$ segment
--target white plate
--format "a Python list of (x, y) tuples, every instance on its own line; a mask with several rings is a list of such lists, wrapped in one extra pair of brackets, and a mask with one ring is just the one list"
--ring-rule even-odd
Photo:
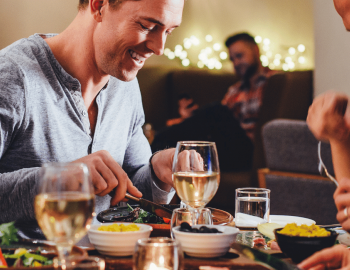
[[(284, 226), (289, 223), (295, 223), (300, 226), (302, 224), (311, 225), (316, 223), (314, 220), (302, 217), (295, 216), (281, 215), (270, 215), (269, 223), (276, 223), (282, 225), (280, 226)], [(240, 214), (243, 222), (239, 223), (241, 224), (236, 224), (237, 227), (244, 228), (256, 228), (257, 226), (263, 219), (257, 217), (253, 217), (249, 215), (244, 214)]]
[(279, 215), (270, 215), (270, 223), (276, 223), (282, 225), (280, 226), (284, 226), (289, 223), (295, 223), (299, 226), (303, 224), (305, 224), (309, 226), (316, 223), (314, 220), (302, 217), (295, 216)]

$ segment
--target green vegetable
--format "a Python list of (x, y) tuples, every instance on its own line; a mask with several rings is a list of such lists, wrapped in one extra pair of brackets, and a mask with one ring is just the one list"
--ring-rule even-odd
[(13, 242), (18, 242), (17, 233), (18, 230), (15, 228), (14, 223), (15, 222), (11, 222), (9, 223), (5, 223), (1, 225), (0, 226), (0, 231), (2, 235), (0, 238), (1, 238), (1, 245), (10, 245), (12, 241)]
[(48, 259), (45, 257), (40, 255), (28, 253), (26, 253), (24, 254), (25, 258), (32, 258), (37, 261), (42, 262), (46, 262)]

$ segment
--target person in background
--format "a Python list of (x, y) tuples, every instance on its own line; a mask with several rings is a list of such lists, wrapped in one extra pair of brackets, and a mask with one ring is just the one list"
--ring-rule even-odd
[[(344, 230), (350, 232), (350, 160), (350, 96), (330, 91), (319, 96), (315, 99), (308, 112), (307, 122), (310, 129), (318, 140), (327, 141), (331, 144), (331, 150), (335, 175), (339, 185), (334, 194), (335, 203), (338, 210), (337, 218)], [(350, 269), (350, 251), (345, 245), (335, 245), (334, 247), (326, 249), (316, 253), (298, 265), (301, 269)], [(345, 28), (350, 31), (350, 0), (333, 0), (335, 8), (340, 16), (342, 17)]]
[[(232, 61), (235, 72), (240, 79), (237, 83), (229, 87), (227, 92), (220, 104), (214, 104), (195, 110), (191, 107), (183, 106), (179, 105), (179, 114), (187, 116), (176, 119), (177, 123), (157, 133), (152, 144), (152, 151), (156, 151), (168, 147), (172, 147), (176, 146), (177, 141), (188, 140), (207, 140), (216, 142), (220, 162), (220, 166), (223, 171), (236, 171), (249, 169), (251, 167), (254, 138), (256, 123), (259, 117), (259, 111), (261, 107), (265, 83), (269, 77), (277, 72), (272, 70), (267, 67), (263, 67), (260, 60), (259, 48), (254, 39), (249, 33), (238, 33), (228, 38), (225, 43), (229, 51), (230, 59)], [(186, 106), (192, 100), (187, 100)]]
[(175, 149), (167, 149), (156, 154), (151, 158), (151, 149), (142, 131), (144, 116), (138, 82), (135, 77), (147, 59), (154, 54), (162, 56), (167, 36), (181, 24), (184, 0), (80, 0), (78, 14), (71, 24), (59, 35), (34, 35), (16, 42), (0, 51), (0, 223), (17, 220), (16, 226), (31, 238), (43, 237), (35, 220), (33, 201), (38, 189), (41, 165), (50, 162), (83, 162), (89, 167), (96, 196), (96, 213), (106, 209), (124, 199), (126, 192), (160, 203), (168, 203), (176, 192), (172, 189), (171, 168)]
[(198, 109), (198, 104), (196, 104), (193, 100), (188, 94), (184, 93), (178, 96), (178, 112), (180, 116), (179, 118), (169, 119), (166, 123), (167, 126), (170, 126), (181, 123), (182, 122), (186, 119), (192, 116), (193, 112), (194, 111)]

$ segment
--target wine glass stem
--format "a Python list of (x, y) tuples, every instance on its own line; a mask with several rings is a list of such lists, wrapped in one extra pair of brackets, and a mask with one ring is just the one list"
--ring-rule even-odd
[(70, 245), (57, 245), (58, 258), (61, 265), (65, 265), (68, 260), (68, 258), (71, 252), (72, 248), (72, 246)]

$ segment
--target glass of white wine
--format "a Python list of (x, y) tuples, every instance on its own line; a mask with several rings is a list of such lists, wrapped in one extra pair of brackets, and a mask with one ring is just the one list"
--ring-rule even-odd
[(197, 217), (199, 217), (200, 209), (204, 208), (207, 203), (213, 198), (217, 191), (220, 181), (220, 175), (219, 164), (216, 146), (215, 142), (195, 141), (181, 141), (177, 143), (173, 163), (172, 172), (173, 172), (172, 176), (175, 189), (182, 202), (186, 204), (188, 208), (193, 209), (197, 212)]
[(84, 236), (89, 228), (94, 214), (95, 198), (94, 191), (88, 167), (82, 163), (50, 163), (42, 165), (41, 172), (41, 180), (38, 194), (35, 198), (34, 206), (36, 218), (41, 229), (48, 240), (55, 242), (58, 254), (58, 263), (65, 267), (72, 258), (69, 255), (74, 244)]

